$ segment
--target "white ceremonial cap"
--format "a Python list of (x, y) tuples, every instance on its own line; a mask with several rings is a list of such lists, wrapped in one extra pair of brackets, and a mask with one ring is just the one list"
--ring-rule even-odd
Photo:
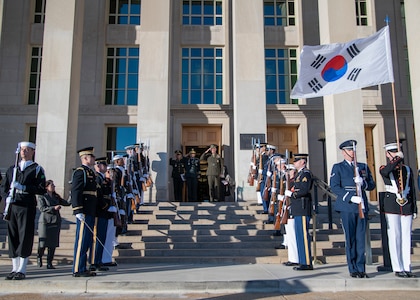
[(31, 142), (24, 141), (19, 143), (19, 148), (22, 147), (29, 147), (35, 150), (36, 149), (36, 145), (35, 144)]

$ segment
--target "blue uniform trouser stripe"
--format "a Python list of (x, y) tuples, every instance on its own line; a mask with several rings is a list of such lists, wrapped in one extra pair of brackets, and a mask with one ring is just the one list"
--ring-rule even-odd
[(85, 272), (86, 270), (87, 257), (87, 253), (89, 249), (92, 245), (92, 231), (94, 224), (95, 219), (93, 216), (85, 215), (85, 220), (86, 221), (82, 222), (76, 218), (76, 232), (74, 248), (73, 269), (73, 273), (78, 273)]
[(299, 264), (306, 265), (312, 265), (310, 240), (309, 229), (310, 217), (306, 216), (294, 216), (295, 226), (295, 231), (297, 248), (298, 250)]

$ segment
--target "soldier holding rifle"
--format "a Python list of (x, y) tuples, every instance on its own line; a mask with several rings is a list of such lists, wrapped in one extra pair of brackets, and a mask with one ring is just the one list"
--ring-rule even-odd
[(415, 277), (411, 270), (411, 242), (412, 222), (417, 214), (416, 196), (414, 184), (414, 175), (412, 169), (403, 163), (404, 156), (398, 143), (389, 143), (384, 146), (388, 163), (380, 167), (380, 172), (384, 180), (386, 191), (381, 212), (384, 212), (386, 217), (389, 248), (392, 268), (396, 276), (404, 278)]
[[(9, 256), (12, 260), (12, 271), (6, 276), (6, 280), (23, 280), (26, 276), (26, 268), (28, 259), (32, 252), (35, 230), (35, 219), (37, 202), (36, 195), (43, 195), (45, 191), (46, 180), (44, 171), (42, 167), (33, 161), (36, 147), (34, 143), (28, 142), (20, 142), (17, 147), (15, 165), (10, 167), (7, 171), (3, 187), (3, 192), (8, 195), (6, 201), (5, 218), (8, 222), (7, 226), (8, 230)], [(21, 159), (19, 162), (19, 154)]]
[[(340, 213), (343, 228), (346, 242), (346, 255), (349, 272), (351, 277), (356, 278), (367, 278), (368, 276), (365, 271), (365, 240), (367, 220), (368, 204), (366, 192), (374, 189), (376, 185), (367, 164), (355, 161), (356, 155), (356, 147), (357, 141), (353, 140), (347, 140), (340, 144), (339, 149), (341, 149), (344, 159), (342, 162), (334, 164), (331, 173), (330, 180), (330, 184), (332, 192), (337, 195), (335, 206), (335, 210)], [(358, 210), (361, 205), (361, 211)]]

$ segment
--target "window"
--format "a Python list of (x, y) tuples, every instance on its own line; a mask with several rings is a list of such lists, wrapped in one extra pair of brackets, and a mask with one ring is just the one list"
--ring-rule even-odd
[(297, 79), (297, 49), (265, 49), (265, 64), (266, 86), (266, 104), (297, 104), (297, 100), (290, 100), (290, 92)]
[(136, 143), (137, 129), (136, 127), (120, 126), (122, 127), (107, 127), (107, 153), (109, 154), (108, 158), (111, 158), (112, 151), (114, 151), (114, 155), (117, 154), (125, 154), (126, 152), (124, 149), (125, 146)]
[(183, 4), (182, 25), (207, 25), (209, 26), (214, 25), (222, 25), (222, 0), (184, 0)]
[(223, 76), (222, 67), (223, 65), (222, 48), (182, 48), (182, 104), (222, 104), (223, 102), (222, 92), (223, 88)]
[(29, 126), (29, 134), (28, 141), (34, 143), (36, 143), (36, 137), (37, 127), (35, 126)]
[(367, 1), (365, 0), (355, 0), (356, 10), (356, 22), (357, 26), (366, 26), (368, 25), (367, 14)]
[(45, 10), (46, 0), (36, 0), (35, 3), (34, 22), (35, 23), (44, 23), (45, 19)]
[(108, 48), (107, 59), (105, 105), (137, 105), (138, 101), (138, 84), (139, 62), (139, 48)]
[(109, 24), (119, 24), (140, 25), (141, 23), (141, 0), (110, 0), (109, 15)]
[(264, 0), (264, 26), (295, 26), (295, 11), (294, 0)]
[(29, 83), (28, 104), (31, 105), (37, 105), (39, 102), (40, 83), (41, 75), (42, 50), (42, 48), (40, 47), (33, 47), (32, 49), (31, 60), (31, 64), (29, 78)]

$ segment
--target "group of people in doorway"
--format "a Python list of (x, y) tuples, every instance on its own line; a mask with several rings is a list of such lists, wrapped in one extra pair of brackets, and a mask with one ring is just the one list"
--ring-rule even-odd
[[(310, 242), (309, 225), (312, 214), (313, 206), (311, 195), (312, 183), (312, 174), (307, 167), (308, 154), (295, 154), (292, 159), (285, 155), (276, 153), (276, 146), (259, 143), (254, 145), (256, 161), (250, 163), (255, 172), (250, 171), (257, 183), (256, 187), (258, 197), (262, 201), (263, 213), (269, 215), (264, 224), (274, 224), (274, 235), (283, 236), (283, 243), (277, 249), (288, 248), (288, 261), (284, 263), (298, 271), (313, 270)], [(340, 215), (341, 223), (345, 237), (346, 258), (350, 276), (354, 278), (368, 278), (366, 271), (365, 241), (369, 208), (367, 192), (376, 189), (376, 184), (366, 163), (357, 162), (356, 151), (357, 140), (346, 140), (339, 145), (344, 160), (333, 165), (330, 177), (330, 184), (331, 190), (337, 197), (335, 201), (335, 209)], [(394, 142), (385, 145), (387, 163), (381, 166), (379, 171), (384, 181), (386, 190), (381, 201), (380, 210), (385, 216), (387, 225), (386, 230), (389, 245), (388, 249), (393, 271), (397, 277), (406, 278), (415, 277), (411, 269), (411, 240), (412, 222), (417, 216), (417, 210), (414, 174), (411, 168), (404, 164), (404, 155), (401, 149), (401, 144)], [(294, 162), (289, 165), (289, 159)]]
[(199, 180), (201, 177), (200, 161), (206, 162), (206, 173), (205, 173), (208, 185), (208, 200), (211, 202), (224, 201), (225, 197), (229, 195), (232, 182), (228, 173), (222, 157), (217, 152), (217, 146), (213, 144), (201, 154), (200, 158), (196, 157), (196, 151), (192, 148), (185, 157), (180, 149), (174, 152), (175, 156), (170, 158), (169, 163), (172, 167), (172, 175), (174, 195), (174, 201), (185, 202), (197, 202), (199, 198), (198, 192)]

